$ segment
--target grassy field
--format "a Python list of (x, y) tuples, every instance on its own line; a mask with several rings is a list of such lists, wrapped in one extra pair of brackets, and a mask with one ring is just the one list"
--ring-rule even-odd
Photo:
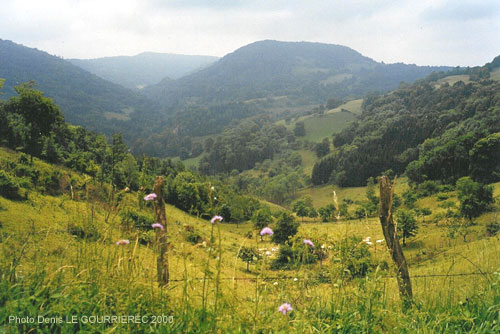
[[(357, 201), (366, 200), (365, 194), (366, 192), (366, 187), (357, 187), (343, 188), (331, 185), (327, 185), (323, 186), (313, 186), (302, 189), (298, 192), (298, 197), (309, 196), (312, 198), (314, 207), (318, 208), (333, 203), (333, 191), (336, 191), (339, 202), (345, 199), (349, 199), (355, 202)], [(401, 194), (408, 189), (407, 179), (405, 178), (397, 179), (395, 191), (396, 194)], [(378, 189), (375, 190), (378, 197)]]
[(305, 175), (311, 175), (315, 163), (318, 159), (315, 153), (309, 150), (305, 150), (303, 149), (299, 151), (299, 153), (302, 159), (302, 163), (303, 171)]
[[(251, 224), (212, 224), (167, 205), (170, 281), (167, 287), (159, 287), (156, 281), (156, 250), (154, 232), (149, 228), (134, 228), (124, 223), (121, 213), (130, 208), (145, 216), (154, 217), (151, 203), (141, 206), (137, 194), (120, 192), (120, 205), (109, 205), (100, 187), (82, 176), (72, 175), (82, 181), (73, 201), (67, 192), (56, 197), (31, 191), (26, 199), (13, 201), (0, 197), (0, 332), (15, 333), (283, 333), (497, 333), (500, 295), (498, 275), (493, 274), (500, 266), (500, 245), (498, 237), (485, 236), (485, 225), (496, 218), (496, 212), (480, 216), (465, 242), (460, 238), (449, 238), (445, 223), (419, 219), (419, 231), (404, 250), (410, 267), (415, 303), (411, 308), (402, 309), (392, 268), (384, 269), (383, 263), (392, 263), (384, 244), (375, 243), (368, 249), (371, 263), (377, 264), (366, 277), (349, 279), (344, 276), (336, 247), (347, 236), (370, 237), (374, 240), (384, 239), (377, 218), (324, 223), (311, 222), (300, 225), (297, 243), (306, 238), (316, 241), (315, 247), (326, 250), (326, 258), (319, 263), (298, 265), (290, 270), (270, 270), (270, 264), (276, 257), (280, 246), (270, 242), (267, 236), (262, 242)], [(253, 246), (264, 257), (246, 271), (246, 264), (236, 256), (243, 246)], [(331, 202), (332, 186), (302, 190), (313, 197), (315, 205)], [(140, 315), (139, 320), (119, 323), (103, 323), (88, 317), (105, 315)], [(363, 199), (365, 188), (338, 188), (338, 198)], [(437, 212), (436, 196), (420, 199), (419, 205), (427, 205)], [(288, 302), (294, 310), (286, 314), (278, 313), (278, 306)], [(35, 318), (35, 323), (8, 321), (13, 316)], [(396, 193), (403, 191), (407, 185), (403, 179), (397, 185)], [(115, 245), (119, 239), (131, 240), (129, 245)], [(500, 183), (495, 185), (495, 196), (500, 193)], [(199, 235), (199, 240), (190, 242), (192, 234)], [(39, 316), (48, 319), (46, 324), (38, 322)], [(13, 154), (2, 152), (1, 158), (9, 158)], [(51, 167), (36, 160), (36, 164), (45, 168)], [(65, 321), (48, 321), (61, 316)]]
[(327, 111), (327, 113), (333, 113), (341, 111), (343, 109), (347, 110), (353, 113), (358, 115), (362, 113), (362, 107), (363, 99), (358, 99), (356, 100), (352, 100), (347, 102), (336, 108)]
[(493, 80), (495, 80), (500, 81), (500, 68), (497, 68), (493, 70), (490, 74), (490, 78)]
[(199, 162), (203, 156), (204, 155), (200, 155), (194, 158), (190, 158), (182, 161), (185, 166), (189, 168), (191, 167), (195, 167), (198, 168), (199, 164)]
[(451, 86), (457, 82), (462, 81), (467, 84), (470, 80), (469, 75), (451, 75), (453, 76), (448, 76), (437, 81), (436, 83), (436, 87), (440, 87), (442, 84), (447, 83)]
[[(306, 135), (300, 139), (316, 142), (320, 142), (324, 138), (331, 138), (332, 134), (336, 133), (345, 128), (348, 124), (356, 119), (356, 115), (361, 114), (362, 99), (350, 101), (334, 109), (328, 110), (324, 115), (312, 115), (299, 117), (288, 123), (283, 120), (277, 122), (276, 124), (284, 125), (289, 129), (293, 130), (296, 122), (303, 121), (305, 126)], [(346, 110), (351, 112), (342, 112), (342, 109)]]
[(325, 138), (331, 139), (332, 134), (339, 132), (346, 127), (346, 125), (355, 120), (355, 116), (351, 113), (345, 112), (337, 112), (335, 113), (327, 114), (319, 116), (311, 117), (304, 119), (306, 134), (303, 139), (314, 142), (319, 142)]

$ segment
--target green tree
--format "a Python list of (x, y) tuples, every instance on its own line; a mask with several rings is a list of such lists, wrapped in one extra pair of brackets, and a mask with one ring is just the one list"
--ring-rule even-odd
[(335, 207), (333, 204), (329, 204), (325, 206), (320, 208), (318, 211), (320, 216), (321, 216), (323, 222), (327, 222), (331, 220), (335, 212)]
[(500, 132), (497, 132), (479, 140), (474, 145), (470, 152), (469, 152), (471, 164), (471, 175), (475, 180), (486, 183), (493, 182), (500, 180)]
[(458, 198), (460, 202), (459, 210), (461, 215), (471, 221), (471, 220), (487, 210), (493, 202), (493, 187), (473, 181), (470, 177), (463, 177), (458, 180), (456, 185), (458, 192)]
[(416, 217), (414, 211), (403, 209), (401, 209), (396, 212), (395, 217), (396, 218), (398, 235), (402, 238), (403, 246), (406, 246), (406, 241), (407, 239), (416, 235), (418, 229)]
[(273, 242), (281, 244), (285, 243), (298, 232), (299, 223), (294, 221), (294, 217), (290, 214), (286, 212), (282, 212), (278, 218), (278, 221), (272, 237)]
[(298, 137), (307, 135), (306, 134), (305, 125), (303, 121), (299, 121), (295, 123), (294, 131), (294, 135)]
[(258, 210), (256, 210), (252, 216), (251, 220), (254, 224), (255, 229), (260, 230), (265, 227), (267, 226), (273, 221), (272, 216), (270, 210), (266, 205)]
[(115, 187), (119, 181), (117, 168), (120, 163), (126, 158), (127, 148), (123, 141), (122, 135), (121, 133), (117, 133), (112, 136), (111, 159), (111, 179), (113, 187)]
[(238, 257), (245, 262), (246, 262), (247, 266), (246, 268), (247, 272), (251, 270), (249, 270), (249, 265), (255, 263), (262, 258), (261, 257), (261, 256), (254, 248), (248, 247), (243, 246), (240, 250), (238, 254)]
[(313, 207), (309, 210), (308, 218), (313, 218), (315, 222), (316, 220), (316, 219), (319, 215), (318, 211)]
[(308, 216), (312, 208), (313, 210), (312, 202), (312, 198), (309, 196), (297, 200), (293, 202), (292, 206), (292, 210), (296, 213), (297, 216), (302, 218), (303, 222), (303, 218)]
[(30, 155), (31, 163), (34, 156), (40, 156), (43, 146), (43, 138), (50, 135), (53, 129), (63, 123), (64, 119), (61, 112), (58, 107), (54, 104), (50, 98), (44, 97), (41, 91), (34, 89), (34, 82), (28, 82), (15, 87), (18, 96), (10, 98), (6, 104), (5, 109), (8, 113), (20, 115), (24, 120), (27, 130), (25, 134), (26, 141), (23, 150)]
[(325, 156), (329, 153), (330, 153), (330, 143), (327, 137), (322, 140), (322, 142), (318, 143), (314, 146), (314, 150), (318, 158), (321, 158)]

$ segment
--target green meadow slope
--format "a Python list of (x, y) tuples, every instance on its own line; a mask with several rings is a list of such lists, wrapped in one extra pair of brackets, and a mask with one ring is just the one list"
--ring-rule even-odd
[[(159, 333), (249, 333), (254, 332), (277, 333), (336, 333), (465, 332), (490, 333), (498, 330), (498, 277), (494, 272), (500, 265), (500, 247), (497, 237), (486, 236), (485, 226), (496, 219), (497, 211), (481, 215), (465, 241), (460, 238), (450, 238), (445, 220), (440, 220), (437, 195), (419, 199), (417, 205), (429, 207), (433, 213), (424, 220), (418, 219), (419, 233), (405, 246), (415, 297), (415, 305), (402, 312), (389, 255), (383, 243), (369, 246), (361, 242), (358, 246), (366, 250), (371, 268), (367, 277), (347, 279), (336, 249), (346, 237), (383, 239), (378, 220), (374, 218), (323, 223), (310, 221), (301, 225), (296, 242), (300, 245), (304, 238), (314, 240), (316, 248), (324, 250), (325, 256), (321, 262), (294, 266), (289, 270), (271, 270), (270, 265), (279, 255), (281, 246), (271, 243), (268, 236), (261, 241), (251, 223), (213, 225), (167, 204), (170, 276), (168, 287), (159, 287), (156, 281), (156, 253), (154, 232), (150, 226), (123, 219), (131, 209), (141, 217), (154, 218), (151, 205), (140, 200), (140, 194), (121, 191), (115, 195), (120, 201), (109, 202), (109, 186), (96, 184), (88, 177), (35, 159), (35, 165), (41, 171), (56, 172), (63, 181), (52, 195), (47, 189), (36, 185), (14, 200), (0, 197), (0, 326), (7, 333), (34, 331), (44, 333), (98, 332)], [(90, 315), (141, 315), (139, 322), (113, 323), (90, 323)], [(76, 323), (16, 323), (15, 315), (22, 317), (76, 317)], [(246, 264), (237, 255), (243, 247), (254, 247), (263, 257), (246, 272)], [(331, 187), (305, 189), (317, 206), (332, 200)], [(339, 200), (346, 197), (361, 200), (366, 188), (337, 188)], [(19, 154), (1, 149), (0, 156), (2, 164), (18, 162)], [(290, 303), (294, 311), (285, 315), (276, 310), (284, 302)], [(407, 188), (402, 179), (396, 188), (396, 194)], [(130, 240), (129, 245), (115, 245), (121, 239)], [(495, 196), (500, 195), (500, 184), (494, 184)], [(456, 194), (449, 192), (449, 199), (456, 202)]]

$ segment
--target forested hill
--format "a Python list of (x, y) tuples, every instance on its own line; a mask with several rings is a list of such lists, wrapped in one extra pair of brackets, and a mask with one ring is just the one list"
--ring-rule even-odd
[[(480, 182), (492, 182), (500, 180), (500, 81), (500, 57), (496, 57), (494, 61), (480, 68), (468, 69), (460, 76), (439, 79), (438, 75), (433, 75), (410, 86), (403, 86), (397, 90), (383, 96), (366, 98), (363, 108), (363, 112), (359, 119), (334, 137), (335, 150), (316, 164), (313, 169), (312, 180), (313, 184), (334, 183), (344, 186), (364, 185), (368, 177), (378, 175), (390, 169), (397, 174), (405, 172), (411, 181), (418, 183), (428, 180), (435, 180), (445, 183), (453, 183), (462, 176), (469, 175)], [(462, 78), (451, 86), (448, 81), (458, 78)]]
[(211, 64), (216, 61), (219, 57), (207, 56), (170, 54), (149, 52), (145, 52), (134, 56), (121, 56), (92, 59), (69, 59), (70, 62), (102, 78), (131, 89), (142, 88), (146, 86), (156, 84), (166, 78), (177, 79), (183, 76), (191, 73)]
[(396, 88), (401, 81), (410, 82), (426, 76), (434, 71), (446, 70), (450, 67), (420, 67), (415, 65), (378, 63), (345, 46), (303, 42), (282, 42), (266, 40), (247, 45), (226, 56), (211, 66), (201, 71), (174, 81), (167, 81), (151, 87), (144, 92), (149, 96), (168, 106), (198, 103), (206, 104), (242, 101), (273, 96), (282, 96), (295, 97), (299, 104), (322, 103), (330, 97), (344, 98), (363, 95), (368, 92), (379, 91), (383, 92)]
[[(14, 86), (33, 80), (46, 96), (51, 97), (59, 105), (67, 120), (73, 124), (82, 125), (90, 129), (109, 134), (116, 131), (126, 132), (130, 124), (124, 121), (136, 119), (144, 119), (147, 113), (147, 119), (154, 119), (155, 104), (137, 93), (118, 85), (102, 79), (62, 59), (36, 49), (30, 48), (5, 40), (0, 40), (0, 78), (6, 79), (3, 91), (3, 97), (16, 96)], [(143, 123), (135, 121), (136, 126)]]

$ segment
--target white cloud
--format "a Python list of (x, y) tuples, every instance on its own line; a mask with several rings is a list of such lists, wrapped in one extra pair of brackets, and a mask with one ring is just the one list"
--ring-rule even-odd
[(67, 57), (87, 58), (125, 54), (135, 54), (145, 51), (197, 54), (223, 55), (256, 40), (271, 39), (294, 41), (303, 40), (346, 45), (378, 61), (439, 65), (481, 65), (500, 53), (500, 33), (500, 7), (492, 0), (482, 1), (423, 0), (419, 1), (367, 0), (337, 1), (261, 0), (250, 1), (238, 0), (227, 1), (219, 0), (174, 1), (154, 0), (45, 0), (4, 0), (0, 14), (0, 38), (8, 39)]

